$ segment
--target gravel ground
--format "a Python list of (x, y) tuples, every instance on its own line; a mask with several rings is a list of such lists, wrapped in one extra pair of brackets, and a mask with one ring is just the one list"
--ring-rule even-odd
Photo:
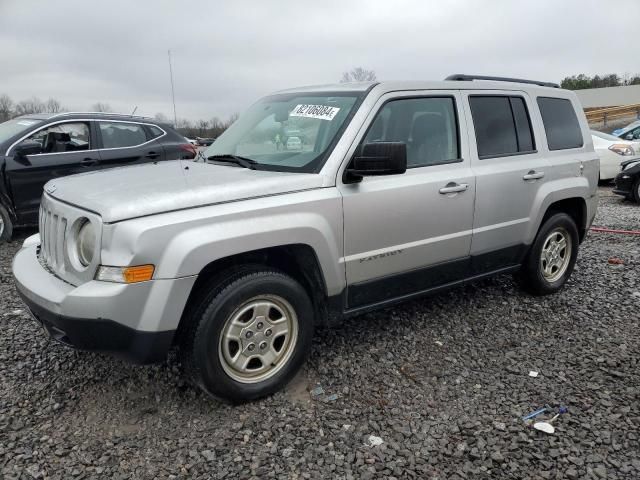
[[(251, 404), (235, 407), (219, 404), (183, 382), (174, 356), (159, 366), (136, 367), (96, 354), (75, 352), (49, 341), (37, 325), (27, 318), (13, 285), (9, 264), (22, 238), (0, 249), (0, 478), (518, 478), (640, 478), (640, 331), (640, 237), (591, 233), (582, 247), (576, 271), (562, 293), (540, 299), (521, 293), (507, 275), (440, 295), (349, 320), (339, 329), (318, 332), (307, 366), (285, 392)], [(596, 225), (628, 229), (640, 226), (640, 206), (622, 201), (603, 187)], [(567, 405), (568, 411), (555, 422), (556, 435), (547, 435), (527, 427), (520, 417), (544, 405)], [(327, 395), (312, 399), (309, 390), (320, 384)], [(366, 446), (371, 434), (382, 439), (382, 445)], [(623, 265), (608, 264), (610, 257), (621, 258)], [(536, 379), (529, 376), (531, 370), (540, 372)]]

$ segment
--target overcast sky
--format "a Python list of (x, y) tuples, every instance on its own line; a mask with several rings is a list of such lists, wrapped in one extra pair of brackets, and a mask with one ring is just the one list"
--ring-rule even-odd
[(172, 118), (167, 49), (172, 51), (178, 117), (191, 119), (224, 117), (243, 110), (260, 96), (275, 90), (295, 86), (338, 82), (343, 72), (358, 65), (376, 71), (379, 80), (441, 79), (451, 73), (478, 73), (559, 81), (565, 76), (580, 73), (640, 73), (640, 64), (636, 53), (640, 27), (640, 1), (552, 0), (518, 1), (506, 0), (366, 1), (336, 0), (209, 1), (77, 0), (0, 0), (0, 94), (6, 93), (16, 101), (32, 96), (57, 98), (67, 109), (85, 110), (97, 101), (109, 103), (114, 110), (128, 112), (138, 105), (138, 113), (152, 115), (160, 111)]

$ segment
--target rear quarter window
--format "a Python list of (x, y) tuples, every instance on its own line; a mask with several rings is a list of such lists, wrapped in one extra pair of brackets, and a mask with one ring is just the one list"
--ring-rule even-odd
[(163, 130), (162, 130), (158, 127), (154, 125), (149, 125), (148, 128), (150, 136), (149, 140), (150, 139), (158, 138), (164, 134)]
[(541, 114), (545, 130), (548, 146), (550, 150), (558, 150), (578, 148), (582, 147), (584, 143), (579, 123), (573, 106), (570, 100), (561, 98), (545, 97), (538, 97), (537, 101)]

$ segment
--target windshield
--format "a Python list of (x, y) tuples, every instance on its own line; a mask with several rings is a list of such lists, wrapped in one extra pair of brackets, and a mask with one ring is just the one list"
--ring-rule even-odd
[(305, 93), (273, 95), (259, 101), (251, 107), (204, 152), (205, 158), (228, 155), (240, 157), (254, 161), (253, 169), (311, 173), (319, 171), (342, 131), (346, 126), (362, 94), (337, 92), (339, 93)]
[(7, 122), (0, 123), (0, 145), (15, 136), (23, 132), (25, 132), (31, 127), (41, 122), (42, 121), (37, 119), (21, 118), (16, 118), (16, 119), (5, 121)]

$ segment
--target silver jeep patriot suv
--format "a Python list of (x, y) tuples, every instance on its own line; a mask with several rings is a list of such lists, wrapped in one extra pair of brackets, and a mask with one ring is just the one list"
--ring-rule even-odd
[(77, 175), (48, 182), (40, 205), (39, 234), (26, 239), (12, 265), (18, 290), (33, 316), (59, 341), (80, 349), (108, 352), (142, 363), (161, 361), (173, 345), (178, 347), (186, 374), (207, 393), (236, 403), (276, 392), (294, 376), (309, 350), (315, 326), (332, 324), (341, 318), (497, 274), (512, 272), (527, 291), (538, 296), (558, 291), (571, 275), (581, 242), (596, 213), (599, 164), (577, 96), (550, 83), (503, 78), (454, 75), (441, 82), (339, 84), (285, 90), (259, 100), (193, 162), (176, 160)]

